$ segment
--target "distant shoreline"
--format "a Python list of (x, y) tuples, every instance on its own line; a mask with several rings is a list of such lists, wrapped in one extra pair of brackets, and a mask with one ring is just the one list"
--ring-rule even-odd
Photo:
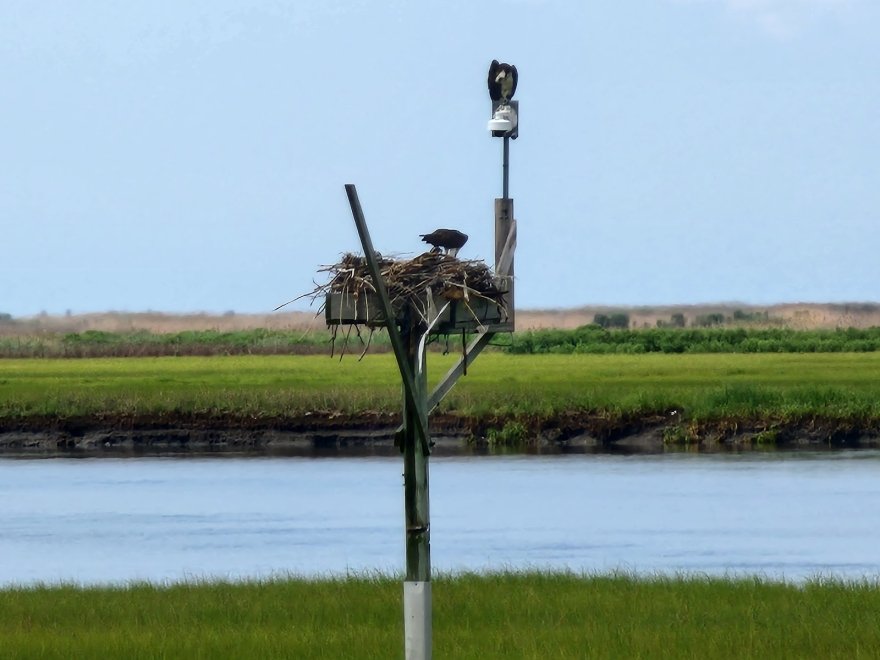
[[(673, 315), (681, 315), (688, 326), (698, 318), (714, 314), (730, 320), (722, 325), (742, 325), (734, 317), (750, 318), (767, 317), (766, 325), (796, 329), (862, 328), (880, 326), (880, 303), (870, 302), (824, 303), (782, 303), (767, 305), (730, 302), (712, 304), (627, 306), (593, 305), (556, 309), (518, 309), (516, 313), (517, 330), (550, 328), (571, 329), (592, 323), (597, 314), (625, 313), (629, 316), (630, 328), (657, 327), (658, 323), (667, 323)], [(325, 331), (324, 317), (316, 311), (269, 312), (262, 314), (242, 314), (231, 312), (220, 314), (201, 313), (125, 312), (110, 311), (106, 312), (58, 315), (44, 314), (19, 318), (0, 313), (0, 336), (44, 332), (82, 332), (92, 330), (112, 332), (127, 332), (141, 330), (159, 333), (212, 329), (227, 332), (259, 328), (274, 329), (293, 329), (305, 331)], [(746, 324), (756, 328), (762, 324), (751, 321)]]

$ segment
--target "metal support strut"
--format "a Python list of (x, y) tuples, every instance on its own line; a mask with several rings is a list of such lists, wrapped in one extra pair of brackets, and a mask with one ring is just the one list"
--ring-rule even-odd
[(503, 139), (503, 161), (502, 165), (503, 175), (503, 199), (509, 199), (509, 137), (506, 135)]

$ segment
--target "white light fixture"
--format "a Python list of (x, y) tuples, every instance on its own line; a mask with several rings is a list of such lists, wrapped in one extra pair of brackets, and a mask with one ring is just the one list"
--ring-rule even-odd
[(515, 109), (510, 105), (500, 105), (495, 111), (488, 123), (487, 129), (492, 133), (493, 137), (503, 137), (508, 136), (513, 132), (517, 125), (517, 114)]

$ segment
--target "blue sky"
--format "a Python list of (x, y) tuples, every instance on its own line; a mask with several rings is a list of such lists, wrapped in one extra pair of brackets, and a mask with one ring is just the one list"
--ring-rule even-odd
[(351, 0), (210, 0), (141, 2), (4, 0), (0, 13), (0, 311), (16, 315), (121, 310), (264, 312), (312, 288), (317, 269), (359, 246), (342, 185), (356, 183), (375, 245), (383, 254), (414, 255), (422, 250), (417, 236), (438, 227), (458, 227), (472, 237), (460, 257), (492, 259), (493, 199), (500, 194), (501, 140), (489, 138), (485, 70), (493, 57), (518, 65), (521, 135), (511, 148), (511, 190), (518, 220), (517, 303), (524, 308), (738, 301), (752, 303), (880, 300), (880, 30), (880, 4), (872, 0), (623, 0), (619, 3), (536, 0), (418, 2)]

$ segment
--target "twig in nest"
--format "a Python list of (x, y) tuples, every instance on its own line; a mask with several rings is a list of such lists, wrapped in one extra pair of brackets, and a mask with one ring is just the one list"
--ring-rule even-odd
[(346, 349), (348, 346), (353, 325), (348, 325), (340, 354), (340, 362), (344, 356)]
[(370, 327), (370, 332), (368, 338), (368, 340), (358, 360), (358, 361), (362, 361), (367, 352), (371, 344), (372, 339), (374, 331), (374, 329)]

